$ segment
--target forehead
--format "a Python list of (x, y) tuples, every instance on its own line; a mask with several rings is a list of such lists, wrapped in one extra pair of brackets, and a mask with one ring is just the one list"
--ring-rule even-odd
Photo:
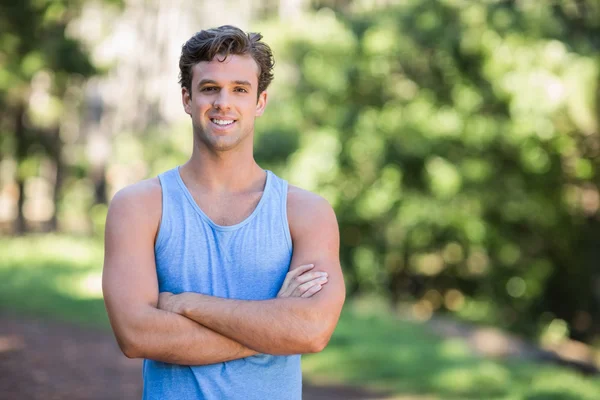
[(253, 58), (249, 55), (230, 55), (223, 61), (218, 61), (223, 59), (223, 56), (217, 55), (210, 61), (202, 61), (192, 67), (193, 75), (193, 82), (198, 82), (203, 79), (209, 79), (218, 82), (222, 82), (239, 81), (244, 80), (256, 85), (258, 81), (259, 67)]

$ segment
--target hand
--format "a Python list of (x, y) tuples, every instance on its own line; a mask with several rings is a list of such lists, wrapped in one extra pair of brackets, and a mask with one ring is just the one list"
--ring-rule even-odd
[(287, 274), (277, 297), (281, 298), (290, 297), (302, 297), (306, 298), (312, 296), (321, 290), (322, 286), (327, 283), (327, 273), (316, 271), (309, 271), (315, 266), (312, 264), (307, 264), (294, 269), (287, 273)]
[(165, 311), (181, 314), (183, 311), (183, 300), (182, 302), (183, 293), (178, 295), (168, 292), (160, 292), (159, 295), (157, 307), (158, 308)]

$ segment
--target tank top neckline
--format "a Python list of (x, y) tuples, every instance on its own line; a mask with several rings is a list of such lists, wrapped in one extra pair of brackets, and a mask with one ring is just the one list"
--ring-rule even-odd
[(261, 208), (266, 201), (267, 195), (269, 194), (272, 180), (271, 171), (265, 169), (266, 175), (266, 179), (261, 197), (258, 203), (250, 215), (240, 222), (233, 225), (220, 225), (216, 223), (207, 215), (203, 211), (194, 199), (191, 193), (185, 184), (180, 174), (180, 165), (174, 169), (174, 174), (179, 185), (185, 196), (190, 203), (192, 207), (200, 216), (203, 220), (216, 230), (223, 231), (231, 231), (236, 230), (248, 224), (259, 212)]

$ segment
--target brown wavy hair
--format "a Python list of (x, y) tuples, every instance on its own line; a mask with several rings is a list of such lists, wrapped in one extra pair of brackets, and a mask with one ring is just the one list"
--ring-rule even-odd
[(179, 77), (179, 82), (182, 88), (186, 87), (191, 97), (192, 70), (193, 66), (202, 61), (211, 61), (216, 55), (223, 56), (218, 60), (222, 62), (230, 55), (250, 55), (255, 61), (259, 67), (258, 86), (258, 95), (267, 89), (273, 78), (274, 59), (270, 47), (265, 43), (261, 41), (262, 37), (261, 33), (246, 33), (234, 26), (225, 25), (219, 27), (200, 31), (195, 34), (183, 45), (179, 63), (180, 72)]

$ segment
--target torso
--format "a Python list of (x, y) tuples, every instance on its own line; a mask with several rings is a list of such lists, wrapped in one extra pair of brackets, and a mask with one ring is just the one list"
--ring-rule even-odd
[(248, 218), (256, 207), (260, 200), (263, 193), (263, 191), (237, 194), (230, 194), (217, 196), (208, 194), (200, 194), (190, 191), (194, 199), (198, 205), (212, 221), (221, 226), (230, 226), (238, 224)]
[[(197, 188), (190, 188), (176, 171), (168, 171), (161, 176), (164, 202), (154, 251), (159, 290), (176, 293), (195, 292), (217, 297), (257, 301), (275, 298), (288, 271), (292, 255), (292, 245), (284, 213), (287, 183), (268, 172), (268, 181), (257, 179), (248, 191), (232, 195), (213, 196)], [(299, 355), (277, 356), (262, 354), (237, 360), (202, 366), (183, 367), (146, 360), (144, 364), (144, 385), (147, 398), (154, 396), (161, 399), (180, 398), (181, 392), (194, 393), (196, 398), (211, 399), (233, 398), (256, 399), (301, 399), (301, 372)]]

